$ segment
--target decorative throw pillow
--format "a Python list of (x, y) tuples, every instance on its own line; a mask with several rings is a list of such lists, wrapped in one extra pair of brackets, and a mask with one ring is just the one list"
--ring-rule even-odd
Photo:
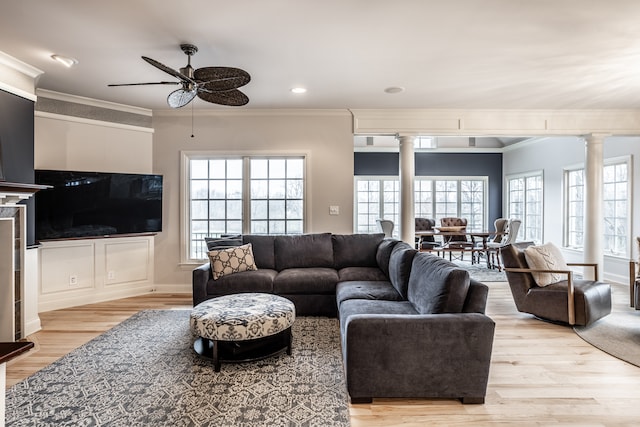
[[(542, 245), (536, 246), (529, 246), (524, 251), (524, 256), (530, 269), (555, 270), (569, 270), (569, 269), (559, 248), (549, 242)], [(543, 287), (567, 279), (567, 274), (532, 272), (532, 275), (537, 285)]]
[(247, 244), (230, 248), (209, 251), (208, 255), (210, 260), (213, 279), (216, 280), (226, 275), (244, 271), (257, 270), (253, 255), (252, 244)]

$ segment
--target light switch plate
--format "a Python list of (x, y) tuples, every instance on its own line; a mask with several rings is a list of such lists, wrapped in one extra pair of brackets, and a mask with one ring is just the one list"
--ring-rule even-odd
[(333, 205), (329, 207), (329, 214), (332, 215), (339, 215), (339, 206), (337, 206)]

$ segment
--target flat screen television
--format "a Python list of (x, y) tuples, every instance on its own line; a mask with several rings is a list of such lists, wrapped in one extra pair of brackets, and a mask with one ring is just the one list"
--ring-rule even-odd
[(35, 170), (35, 183), (49, 185), (53, 188), (38, 191), (35, 196), (35, 241), (100, 237), (129, 234), (154, 233), (162, 231), (162, 209), (163, 175), (47, 170)]

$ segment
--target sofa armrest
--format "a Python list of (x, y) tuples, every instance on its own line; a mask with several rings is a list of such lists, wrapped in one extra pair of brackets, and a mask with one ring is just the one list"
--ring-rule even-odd
[(453, 314), (396, 315), (361, 314), (348, 316), (344, 327), (343, 348), (348, 390), (352, 400), (366, 400), (376, 396), (448, 398), (460, 398), (466, 403), (480, 403), (484, 401), (488, 379), (495, 324), (488, 316), (477, 313), (457, 313)]
[(212, 278), (210, 263), (207, 262), (194, 269), (192, 273), (193, 301), (194, 306), (207, 299), (206, 294), (207, 285), (208, 281)]

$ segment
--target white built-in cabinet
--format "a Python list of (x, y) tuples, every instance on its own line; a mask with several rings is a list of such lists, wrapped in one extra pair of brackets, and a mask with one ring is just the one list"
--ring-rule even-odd
[(33, 257), (35, 250), (26, 250), (26, 205), (0, 205), (0, 342), (11, 342), (25, 337), (39, 330), (40, 326), (37, 305), (37, 283), (32, 279), (36, 267), (33, 263)]
[(114, 237), (41, 242), (39, 253), (39, 285), (38, 306), (40, 312), (70, 307), (131, 296), (154, 291), (153, 283), (154, 235), (149, 235)]

